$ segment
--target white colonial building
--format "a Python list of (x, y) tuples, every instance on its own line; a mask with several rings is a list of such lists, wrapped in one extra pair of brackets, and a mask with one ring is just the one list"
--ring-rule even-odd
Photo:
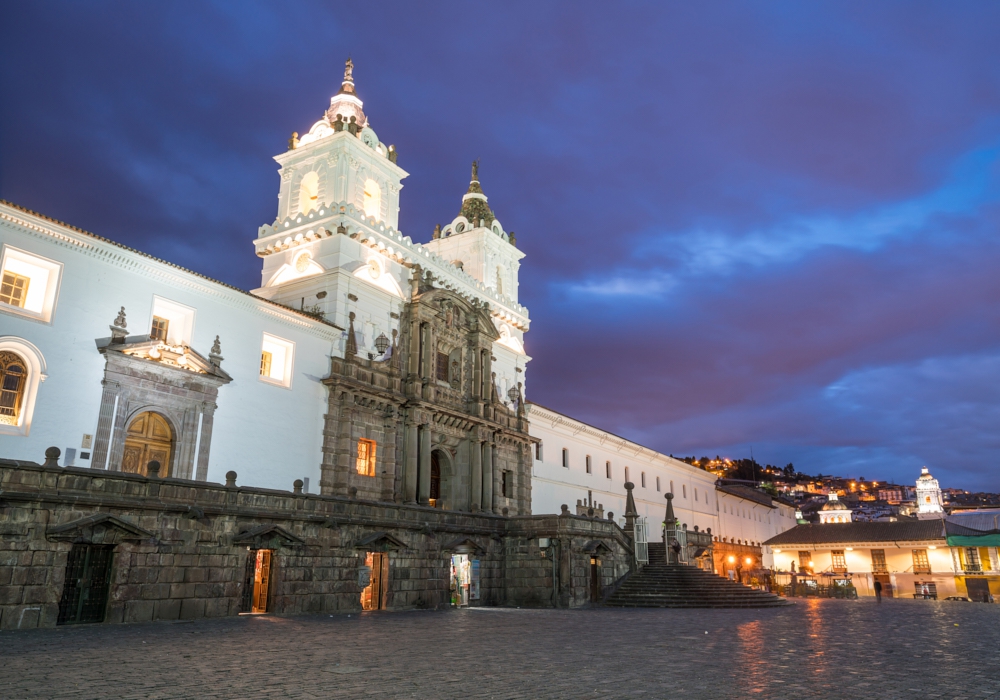
[(469, 189), (456, 203), (458, 215), (421, 245), (397, 229), (400, 195), (407, 173), (398, 165), (396, 148), (379, 139), (356, 93), (350, 61), (340, 89), (313, 127), (276, 158), (280, 185), (276, 219), (260, 228), (253, 243), (261, 262), (261, 288), (246, 292), (7, 202), (0, 202), (0, 457), (38, 461), (50, 446), (61, 448), (60, 465), (145, 473), (148, 462), (159, 461), (162, 476), (223, 482), (228, 471), (238, 472), (240, 484), (285, 489), (301, 478), (307, 491), (513, 514), (558, 512), (564, 503), (577, 511), (624, 514), (625, 481), (635, 483), (634, 500), (657, 538), (668, 492), (680, 523), (730, 543), (755, 546), (796, 524), (791, 508), (748, 489), (718, 488), (711, 474), (525, 400), (529, 311), (518, 301), (518, 272), (524, 254), (491, 210), (474, 163)]

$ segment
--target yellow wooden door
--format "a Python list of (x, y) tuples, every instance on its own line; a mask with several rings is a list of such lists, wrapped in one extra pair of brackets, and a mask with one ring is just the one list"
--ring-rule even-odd
[(138, 415), (130, 424), (127, 431), (121, 471), (146, 475), (148, 462), (156, 460), (160, 463), (159, 477), (170, 476), (170, 462), (173, 438), (169, 425), (163, 417), (153, 412), (145, 412)]

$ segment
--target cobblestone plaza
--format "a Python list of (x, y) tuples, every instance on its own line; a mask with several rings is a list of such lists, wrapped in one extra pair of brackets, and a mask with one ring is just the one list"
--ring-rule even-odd
[(239, 698), (262, 697), (317, 698), (366, 697), (409, 698), (743, 698), (1000, 698), (1000, 607), (968, 603), (898, 600), (870, 601), (804, 600), (786, 608), (765, 610), (539, 610), (492, 608), (449, 611), (283, 617), (261, 616), (168, 623), (81, 626), (4, 632), (0, 635), (0, 698)]

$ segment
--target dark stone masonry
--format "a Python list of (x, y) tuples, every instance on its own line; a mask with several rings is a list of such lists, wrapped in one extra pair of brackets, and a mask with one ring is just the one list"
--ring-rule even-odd
[[(217, 484), (134, 474), (52, 466), (0, 459), (0, 629), (47, 627), (75, 622), (132, 622), (230, 616), (257, 610), (281, 614), (361, 611), (362, 589), (381, 586), (366, 607), (393, 610), (446, 608), (454, 602), (452, 554), (464, 554), (478, 566), (478, 597), (468, 596), (469, 606), (580, 607), (600, 598), (628, 571), (632, 560), (628, 537), (614, 522), (569, 514), (507, 517), (503, 515), (439, 510), (431, 507), (243, 487)], [(372, 572), (372, 555), (388, 561)]]

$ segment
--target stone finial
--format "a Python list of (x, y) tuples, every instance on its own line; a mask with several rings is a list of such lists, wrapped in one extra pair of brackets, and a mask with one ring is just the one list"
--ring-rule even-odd
[(350, 56), (345, 63), (344, 75), (343, 80), (344, 83), (353, 83), (353, 71), (354, 65)]
[(626, 503), (626, 511), (624, 516), (626, 521), (624, 531), (631, 536), (634, 532), (634, 523), (638, 515), (635, 504), (633, 494), (634, 484), (631, 482), (626, 482), (624, 486), (627, 492)]
[(516, 248), (516, 237), (514, 231), (510, 231), (509, 233), (508, 231), (509, 242), (512, 246)]
[(298, 147), (299, 143), (298, 132), (292, 132), (291, 137), (288, 142), (288, 150), (294, 150)]
[(125, 309), (123, 305), (110, 328), (112, 335), (112, 343), (120, 343), (124, 341), (127, 336), (127, 326)]
[(57, 447), (52, 446), (45, 450), (45, 460), (42, 466), (59, 467), (58, 461), (61, 455), (61, 450)]
[(345, 356), (352, 356), (357, 355), (358, 349), (355, 329), (354, 326), (354, 321), (356, 316), (354, 312), (349, 312), (349, 327), (345, 352)]
[(233, 471), (228, 471), (226, 474), (226, 487), (236, 487), (237, 472)]
[(569, 508), (567, 504), (562, 504), (561, 507), (561, 511), (560, 516), (568, 516), (570, 515)]
[(147, 476), (150, 478), (158, 478), (161, 466), (159, 461), (154, 460), (147, 462)]
[(609, 521), (614, 522), (614, 513), (609, 511), (607, 516)]
[(304, 482), (300, 479), (296, 479), (293, 483), (293, 492), (297, 494), (303, 493)]
[(479, 160), (477, 159), (473, 161), (472, 160), (471, 179), (473, 181), (478, 181)]
[(217, 335), (210, 351), (209, 358), (211, 364), (216, 367), (219, 367), (224, 359), (221, 355), (221, 345), (219, 336)]
[(432, 234), (432, 240), (436, 240), (441, 238), (441, 225), (436, 223), (434, 230)]

